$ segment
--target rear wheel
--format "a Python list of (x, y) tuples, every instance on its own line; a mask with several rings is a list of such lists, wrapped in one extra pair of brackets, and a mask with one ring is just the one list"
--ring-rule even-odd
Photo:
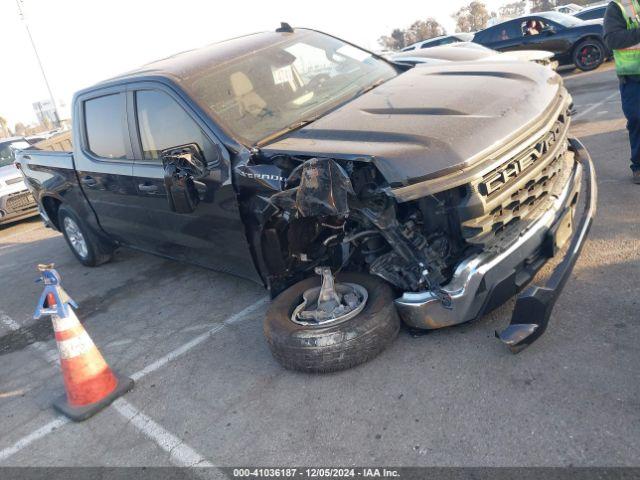
[(605, 61), (606, 57), (605, 47), (602, 42), (596, 39), (586, 39), (579, 43), (574, 50), (574, 62), (577, 68), (583, 71), (588, 71), (596, 69)]
[(92, 267), (100, 265), (111, 260), (115, 247), (103, 240), (90, 230), (79, 218), (73, 210), (65, 205), (59, 207), (58, 216), (58, 224), (72, 252), (83, 265)]
[(287, 369), (318, 373), (342, 370), (364, 363), (377, 355), (393, 342), (399, 331), (400, 323), (393, 301), (395, 297), (389, 285), (377, 277), (354, 272), (337, 275), (335, 289), (338, 293), (344, 287), (344, 297), (353, 307), (346, 312), (327, 319), (318, 318), (314, 321), (304, 319), (310, 311), (304, 309), (305, 297), (310, 303), (309, 293), (315, 290), (316, 300), (321, 281), (319, 277), (311, 278), (298, 283), (281, 293), (272, 303), (267, 313), (264, 325), (264, 332), (272, 354)]

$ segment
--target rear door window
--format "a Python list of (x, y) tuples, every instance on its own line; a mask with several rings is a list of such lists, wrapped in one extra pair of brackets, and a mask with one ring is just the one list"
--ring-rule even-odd
[(89, 151), (98, 157), (106, 159), (126, 159), (126, 151), (123, 130), (125, 115), (125, 103), (123, 94), (112, 94), (84, 101), (84, 113), (87, 142), (86, 146)]
[(512, 22), (505, 22), (483, 32), (479, 42), (485, 44), (492, 44), (515, 39), (522, 37), (522, 31), (520, 27), (520, 23)]
[(141, 90), (136, 93), (136, 109), (139, 131), (143, 153), (143, 160), (160, 162), (162, 150), (182, 145), (194, 143), (198, 145), (204, 154), (205, 159), (216, 157), (213, 153), (214, 146), (197, 124), (173, 98), (164, 92), (157, 90)]

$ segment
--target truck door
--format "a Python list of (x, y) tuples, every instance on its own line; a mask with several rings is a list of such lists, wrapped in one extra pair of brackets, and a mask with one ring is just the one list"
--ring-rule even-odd
[(142, 213), (134, 204), (137, 198), (132, 176), (133, 172), (133, 156), (127, 128), (125, 87), (114, 87), (92, 92), (78, 97), (75, 104), (76, 127), (74, 131), (74, 162), (81, 188), (96, 214), (100, 225), (111, 237), (125, 244), (135, 245), (139, 244), (139, 218)]
[[(128, 93), (129, 124), (135, 159), (133, 170), (135, 186), (139, 200), (138, 204), (147, 212), (148, 216), (143, 226), (145, 241), (155, 252), (174, 258), (253, 279), (260, 280), (256, 273), (230, 176), (230, 163), (227, 151), (207, 129), (206, 124), (170, 89), (160, 85), (135, 88)], [(171, 208), (164, 180), (165, 174), (161, 154), (163, 150), (187, 144), (196, 144), (208, 165), (207, 175), (197, 181), (200, 201), (192, 213), (178, 213)]]

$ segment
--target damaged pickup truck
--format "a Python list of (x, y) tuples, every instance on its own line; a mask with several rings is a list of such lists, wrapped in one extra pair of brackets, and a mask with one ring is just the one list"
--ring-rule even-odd
[(163, 59), (75, 94), (73, 152), (22, 151), (17, 161), (48, 225), (63, 233), (74, 255), (86, 266), (107, 262), (120, 244), (263, 282), (274, 298), (265, 319), (264, 331), (274, 356), (287, 368), (318, 372), (343, 369), (371, 359), (394, 340), (402, 320), (413, 329), (437, 329), (474, 320), (519, 293), (550, 258), (558, 262), (544, 286), (530, 286), (517, 299), (511, 323), (497, 336), (515, 352), (527, 346), (545, 331), (553, 306), (577, 259), (595, 213), (596, 193), (593, 165), (581, 142), (568, 136), (572, 102), (558, 74), (531, 63), (460, 63), (412, 68), (398, 65), (332, 36), (283, 24), (278, 30), (233, 39)]

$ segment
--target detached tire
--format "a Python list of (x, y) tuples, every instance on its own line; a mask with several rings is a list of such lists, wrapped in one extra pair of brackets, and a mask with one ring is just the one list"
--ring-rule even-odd
[(400, 321), (395, 308), (393, 291), (384, 281), (371, 275), (351, 273), (337, 275), (336, 281), (359, 284), (368, 291), (368, 300), (362, 312), (352, 319), (331, 325), (315, 327), (297, 324), (290, 319), (293, 311), (302, 301), (302, 295), (308, 289), (319, 286), (321, 282), (320, 277), (306, 279), (287, 289), (274, 300), (267, 312), (264, 324), (264, 333), (273, 355), (285, 368), (306, 372), (324, 373), (347, 369), (363, 363), (375, 357), (391, 344), (396, 337), (400, 327)]
[(605, 47), (603, 43), (596, 39), (585, 39), (578, 44), (574, 49), (573, 58), (575, 66), (582, 71), (590, 71), (595, 69), (604, 63), (607, 55)]
[(112, 259), (115, 246), (103, 240), (90, 229), (86, 225), (71, 208), (63, 204), (60, 207), (58, 213), (58, 224), (70, 249), (76, 258), (85, 266), (94, 267), (106, 263)]

